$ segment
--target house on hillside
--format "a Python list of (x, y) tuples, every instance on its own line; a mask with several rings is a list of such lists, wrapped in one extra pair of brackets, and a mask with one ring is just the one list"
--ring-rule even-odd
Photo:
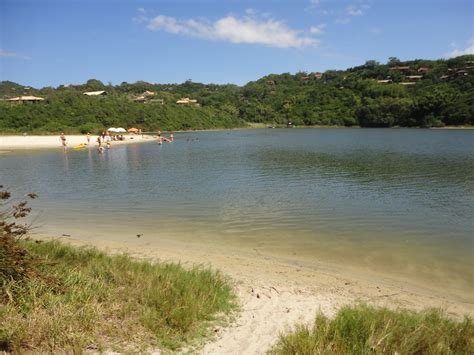
[(89, 96), (106, 96), (107, 94), (107, 92), (105, 91), (94, 91), (90, 92), (85, 92), (82, 94)]
[(319, 80), (320, 79), (321, 79), (323, 74), (319, 72), (315, 72), (317, 73), (314, 73), (314, 78)]
[(164, 99), (160, 99), (158, 98), (154, 99), (150, 99), (146, 97), (142, 96), (140, 96), (138, 97), (133, 99), (134, 102), (149, 103), (158, 103), (162, 105), (164, 105)]
[(11, 102), (16, 102), (21, 103), (28, 102), (35, 103), (40, 102), (45, 100), (44, 98), (32, 96), (18, 96), (20, 97), (9, 98), (11, 99), (6, 99), (6, 101)]
[(408, 75), (407, 77), (406, 75), (406, 79), (407, 79), (411, 81), (417, 81), (422, 79), (423, 77), (423, 75)]
[(468, 71), (466, 70), (458, 70), (456, 73), (456, 75), (461, 76), (468, 75)]
[(384, 79), (382, 80), (377, 80), (377, 83), (383, 83), (385, 84), (392, 83), (392, 79)]
[(185, 105), (192, 105), (190, 104), (198, 105), (197, 100), (188, 98), (182, 98), (178, 100), (177, 99), (176, 104)]
[[(138, 97), (133, 99), (133, 101), (138, 102), (156, 101), (158, 100), (151, 100), (151, 98), (157, 93), (150, 91), (145, 91), (143, 94)], [(164, 100), (160, 99), (162, 101), (161, 103), (163, 104), (163, 101)]]
[(151, 91), (147, 91), (149, 90), (145, 91), (142, 95), (144, 97), (148, 97), (153, 96), (157, 93)]
[(428, 72), (429, 70), (429, 68), (425, 67), (421, 67), (416, 71), (419, 73), (423, 73), (423, 74)]
[(407, 72), (411, 71), (409, 66), (396, 66), (394, 67), (389, 68), (390, 71)]

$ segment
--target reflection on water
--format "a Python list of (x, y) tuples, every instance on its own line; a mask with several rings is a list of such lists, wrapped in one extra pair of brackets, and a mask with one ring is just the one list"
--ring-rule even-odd
[(36, 191), (40, 194), (41, 221), (44, 230), (65, 232), (76, 235), (133, 235), (138, 231), (157, 238), (161, 235), (248, 248), (256, 247), (305, 262), (317, 260), (343, 262), (352, 267), (380, 270), (395, 277), (422, 278), (429, 283), (455, 282), (457, 287), (471, 292), (473, 287), (472, 271), (474, 196), (474, 131), (399, 129), (386, 130), (344, 129), (263, 129), (219, 132), (198, 132), (177, 134), (177, 142), (160, 146), (154, 143), (114, 147), (100, 155), (94, 150), (11, 154), (0, 157), (2, 183), (19, 192)]

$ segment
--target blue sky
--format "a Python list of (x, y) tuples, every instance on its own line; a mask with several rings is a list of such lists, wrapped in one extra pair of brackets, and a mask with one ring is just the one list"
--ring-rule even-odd
[(470, 0), (274, 0), (249, 1), (243, 0), (166, 0), (0, 0), (0, 80), (9, 80), (36, 87), (83, 83), (92, 78), (115, 84), (143, 80), (154, 83), (180, 83), (188, 79), (205, 83), (233, 83), (241, 85), (271, 73), (341, 69), (362, 64), (367, 60), (374, 59), (384, 63), (392, 56), (405, 60), (418, 58), (435, 59), (470, 53), (474, 53), (474, 3)]

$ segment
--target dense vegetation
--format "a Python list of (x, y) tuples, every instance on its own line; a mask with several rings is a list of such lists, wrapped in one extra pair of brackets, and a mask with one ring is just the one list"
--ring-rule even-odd
[(4, 190), (0, 193), (0, 241), (0, 351), (46, 353), (81, 353), (87, 350), (95, 352), (118, 350), (129, 352), (140, 352), (149, 351), (154, 347), (173, 349), (196, 340), (208, 333), (208, 328), (211, 323), (234, 308), (234, 296), (228, 282), (217, 272), (199, 267), (186, 270), (178, 264), (135, 261), (126, 256), (108, 256), (92, 248), (83, 249), (70, 247), (55, 241), (46, 242), (26, 240), (28, 228), (17, 222), (18, 218), (26, 217), (30, 210), (25, 201), (17, 202), (7, 209), (10, 194)]
[(299, 354), (303, 355), (318, 354), (472, 354), (474, 350), (474, 326), (471, 319), (466, 317), (463, 322), (458, 322), (448, 318), (443, 312), (436, 310), (427, 310), (420, 312), (406, 311), (408, 310), (392, 311), (384, 308), (380, 309), (364, 305), (349, 307), (344, 307), (337, 314), (334, 319), (329, 319), (323, 315), (318, 315), (312, 328), (300, 326), (291, 334), (281, 336), (277, 345), (272, 349), (271, 354)]
[[(187, 81), (182, 84), (153, 84), (145, 82), (125, 83), (115, 86), (92, 79), (83, 84), (35, 89), (4, 81), (0, 83), (0, 97), (7, 98), (22, 95), (34, 95), (46, 98), (42, 103), (12, 103), (4, 100), (0, 105), (0, 132), (7, 133), (34, 132), (76, 132), (97, 131), (109, 126), (137, 127), (146, 130), (175, 130), (240, 127), (249, 122), (272, 124), (285, 124), (290, 121), (297, 125), (329, 125), (375, 127), (405, 126), (410, 127), (426, 127), (450, 125), (474, 125), (474, 55), (467, 55), (447, 60), (417, 60), (402, 62), (393, 57), (384, 65), (370, 59), (363, 65), (343, 71), (331, 70), (321, 73), (271, 74), (244, 86), (204, 84)], [(175, 102), (184, 96), (197, 100), (200, 105), (179, 105)], [(85, 91), (105, 90), (109, 95), (97, 97), (82, 95)], [(152, 92), (156, 95), (143, 98), (142, 102), (133, 101), (147, 91)]]

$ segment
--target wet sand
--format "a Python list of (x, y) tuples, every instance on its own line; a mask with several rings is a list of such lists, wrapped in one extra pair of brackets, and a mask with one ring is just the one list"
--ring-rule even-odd
[(264, 353), (276, 342), (279, 334), (288, 330), (300, 323), (311, 324), (317, 311), (331, 316), (343, 305), (356, 303), (360, 301), (379, 306), (394, 308), (400, 307), (418, 310), (431, 307), (442, 308), (455, 317), (461, 317), (465, 314), (474, 315), (472, 303), (444, 297), (410, 285), (377, 277), (355, 273), (348, 269), (333, 267), (329, 264), (322, 263), (317, 267), (307, 267), (290, 263), (275, 255), (268, 254), (263, 251), (211, 245), (189, 241), (185, 242), (162, 238), (152, 243), (143, 235), (141, 238), (131, 237), (129, 241), (86, 239), (62, 237), (61, 240), (76, 246), (93, 246), (112, 254), (125, 253), (140, 259), (180, 262), (185, 266), (199, 264), (220, 270), (234, 282), (241, 307), (241, 311), (230, 327), (214, 329), (215, 337), (200, 350), (203, 354), (219, 354)]

